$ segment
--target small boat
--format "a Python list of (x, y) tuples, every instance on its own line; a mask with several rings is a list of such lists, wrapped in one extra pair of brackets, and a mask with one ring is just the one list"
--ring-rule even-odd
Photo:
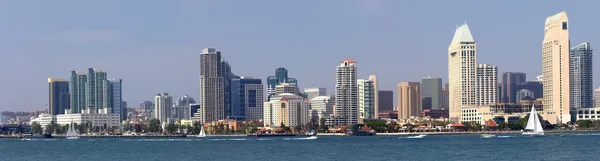
[(497, 138), (497, 136), (492, 134), (481, 134), (481, 138)]
[(206, 137), (203, 127), (202, 126), (200, 133), (195, 137), (201, 138)]
[(79, 139), (79, 136), (75, 129), (74, 124), (75, 123), (71, 122), (68, 130), (65, 136), (67, 137), (65, 138), (70, 140), (73, 139)]
[(523, 130), (522, 135), (531, 136), (542, 136), (544, 135), (544, 131), (542, 127), (537, 113), (533, 104), (532, 107), (527, 124), (526, 128)]
[(313, 140), (319, 138), (316, 136), (311, 136), (306, 138), (308, 140)]
[(409, 136), (406, 138), (423, 138), (428, 135), (420, 134), (420, 135), (414, 136)]

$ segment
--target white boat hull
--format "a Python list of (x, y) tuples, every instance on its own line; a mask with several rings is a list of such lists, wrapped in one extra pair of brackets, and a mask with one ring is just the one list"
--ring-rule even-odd
[(496, 135), (488, 134), (484, 134), (480, 136), (483, 138), (496, 138), (497, 136)]
[(72, 140), (77, 139), (81, 139), (77, 136), (69, 136), (71, 137), (66, 137), (66, 139)]

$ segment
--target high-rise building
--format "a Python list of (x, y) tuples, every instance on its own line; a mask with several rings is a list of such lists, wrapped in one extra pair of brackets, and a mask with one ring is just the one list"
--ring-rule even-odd
[(492, 65), (486, 64), (478, 64), (476, 71), (476, 98), (476, 105), (482, 106), (483, 105), (487, 105), (497, 103), (498, 94), (497, 87), (498, 82), (497, 77), (497, 67)]
[(154, 107), (154, 105), (151, 101), (147, 100), (143, 101), (140, 104), (139, 109), (142, 110), (142, 109), (146, 111), (152, 111)]
[(596, 88), (595, 90), (594, 88), (594, 108), (599, 107), (600, 107), (600, 88)]
[(277, 92), (274, 94), (290, 93), (300, 95), (299, 89), (295, 84), (287, 83), (281, 83), (277, 85), (275, 91)]
[(289, 78), (288, 75), (288, 70), (282, 67), (281, 68), (277, 68), (275, 72), (275, 76), (271, 76), (267, 77), (267, 94), (269, 97), (273, 95), (277, 95), (276, 90), (277, 85), (284, 83), (288, 83), (297, 86), (297, 80), (294, 78)]
[(519, 91), (523, 89), (526, 89), (532, 92), (534, 96), (531, 98), (535, 99), (542, 98), (543, 96), (543, 86), (541, 82), (535, 81), (527, 81), (524, 83), (516, 86)]
[(308, 94), (307, 95), (307, 99), (311, 100), (316, 97), (319, 96), (324, 96), (328, 95), (326, 93), (326, 88), (316, 87), (312, 88), (306, 88), (304, 89), (304, 93)]
[(566, 12), (561, 12), (551, 16), (546, 19), (544, 30), (544, 38), (542, 46), (543, 97), (544, 113), (547, 115), (542, 117), (548, 120), (551, 124), (564, 123), (571, 121), (570, 108), (571, 103), (570, 88), (570, 44), (568, 26), (568, 20)]
[(526, 82), (526, 75), (525, 73), (517, 72), (504, 72), (502, 75), (502, 79), (501, 96), (501, 100), (499, 100), (499, 102), (506, 103), (517, 103), (516, 94), (519, 90), (517, 86)]
[(571, 48), (570, 53), (571, 64), (570, 73), (571, 78), (570, 82), (571, 86), (571, 109), (584, 108), (593, 108), (593, 75), (592, 71), (593, 61), (592, 50), (589, 43), (585, 42)]
[(224, 96), (223, 97), (224, 103), (223, 107), (224, 111), (224, 117), (226, 118), (231, 115), (231, 107), (232, 109), (231, 100), (231, 83), (232, 79), (236, 79), (240, 77), (231, 72), (231, 67), (227, 61), (222, 57), (221, 58), (221, 69), (223, 80), (223, 87), (224, 91), (223, 92)]
[(422, 96), (422, 108), (425, 109), (429, 109), (438, 110), (442, 108), (442, 102), (441, 104), (442, 94), (442, 80), (441, 78), (437, 78), (427, 77), (428, 78), (423, 78), (421, 82)]
[(97, 113), (99, 109), (107, 108), (108, 109), (112, 109), (111, 99), (110, 82), (107, 81), (107, 74), (102, 69), (96, 68), (89, 68), (87, 72), (83, 72), (71, 71), (71, 79), (69, 87), (71, 92), (70, 101), (71, 109), (72, 113), (80, 113), (84, 109), (90, 108), (94, 108), (96, 113)]
[(447, 87), (443, 87), (441, 91), (442, 91), (441, 104), (441, 109), (446, 110), (450, 109), (449, 108), (449, 92)]
[(191, 106), (189, 106), (196, 103), (196, 102), (194, 98), (187, 96), (189, 95), (184, 95), (177, 100), (171, 110), (171, 116), (169, 117), (176, 119), (191, 119), (191, 109), (190, 111)]
[(65, 110), (69, 109), (70, 100), (69, 87), (69, 81), (66, 80), (61, 78), (48, 78), (49, 90), (49, 100), (48, 107), (49, 107), (48, 111), (50, 115), (52, 115), (65, 114)]
[(335, 99), (336, 103), (335, 114), (334, 125), (353, 125), (358, 123), (358, 106), (357, 69), (357, 64), (355, 60), (347, 59), (346, 60), (342, 60), (339, 66), (337, 66), (336, 72)]
[(309, 113), (310, 107), (310, 103), (307, 99), (302, 96), (297, 95), (290, 93), (282, 93), (275, 96), (270, 100), (264, 102), (264, 112), (263, 119), (265, 127), (279, 127), (282, 125), (289, 127), (295, 127), (300, 125), (304, 125), (309, 122), (311, 118)]
[(364, 79), (358, 79), (357, 81), (358, 93), (358, 98), (359, 122), (361, 122), (361, 124), (364, 119), (373, 119), (375, 114), (374, 111), (374, 96), (376, 92), (374, 90), (374, 84), (372, 81)]
[(221, 52), (213, 48), (203, 48), (200, 57), (200, 96), (199, 103), (201, 107), (200, 116), (200, 123), (210, 122), (225, 119), (225, 90), (225, 79), (223, 75), (223, 65), (222, 61)]
[(398, 119), (409, 119), (411, 116), (418, 117), (422, 111), (421, 98), (421, 88), (419, 82), (400, 82), (397, 84), (398, 90)]
[[(369, 81), (372, 81), (373, 83), (373, 87), (375, 92), (374, 95), (374, 118), (377, 119), (379, 118), (378, 115), (380, 111), (380, 101), (379, 97), (380, 93), (378, 87), (378, 85), (377, 76), (373, 74), (369, 76)], [(393, 109), (393, 93), (392, 96), (392, 106), (391, 106)]]
[(449, 88), (449, 116), (451, 120), (457, 122), (460, 120), (462, 106), (471, 106), (476, 104), (476, 43), (467, 24), (464, 24), (457, 27), (451, 43), (448, 48), (448, 52)]
[(155, 96), (155, 103), (154, 101), (155, 106), (154, 113), (154, 118), (158, 119), (161, 123), (172, 123), (172, 108), (173, 104), (172, 97), (167, 94), (169, 93), (160, 93)]
[(200, 118), (200, 105), (198, 104), (191, 104), (189, 110), (190, 108), (190, 115), (190, 119), (195, 120), (199, 120)]
[(392, 90), (380, 90), (376, 93), (378, 93), (379, 100), (375, 102), (378, 102), (379, 108), (379, 110), (380, 111), (375, 113), (375, 116), (377, 116), (379, 112), (388, 112), (395, 110), (394, 109), (394, 95)]
[(535, 97), (533, 92), (527, 89), (521, 89), (520, 91), (516, 92), (516, 102), (519, 102), (526, 97), (530, 97), (532, 99), (536, 98)]
[(242, 78), (232, 80), (232, 85), (231, 89), (232, 97), (232, 114), (230, 119), (241, 120), (259, 120), (263, 119), (263, 105), (264, 101), (263, 94), (263, 85), (261, 79), (255, 79), (247, 77), (240, 77)]
[(310, 112), (310, 118), (319, 121), (320, 119), (330, 115), (333, 114), (335, 99), (332, 95), (328, 95), (330, 96), (317, 96), (314, 98), (310, 100), (311, 111)]
[(125, 108), (126, 108), (123, 103), (122, 96), (122, 80), (120, 79), (116, 79), (112, 78), (114, 79), (110, 79), (106, 82), (108, 82), (107, 89), (108, 87), (108, 95), (107, 99), (111, 107), (110, 112), (111, 113), (115, 114), (119, 114), (121, 118), (120, 121), (122, 121), (126, 119), (126, 113), (123, 113)]
[(71, 71), (70, 82), (69, 81), (70, 97), (70, 109), (72, 113), (80, 113), (81, 111), (82, 110), (87, 108), (86, 105), (86, 93), (87, 73), (83, 72), (75, 71)]

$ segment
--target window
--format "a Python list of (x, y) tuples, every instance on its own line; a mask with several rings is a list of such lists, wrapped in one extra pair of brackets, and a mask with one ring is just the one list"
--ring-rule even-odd
[(562, 22), (562, 30), (567, 30), (567, 28), (568, 30), (567, 25), (568, 27), (567, 22)]

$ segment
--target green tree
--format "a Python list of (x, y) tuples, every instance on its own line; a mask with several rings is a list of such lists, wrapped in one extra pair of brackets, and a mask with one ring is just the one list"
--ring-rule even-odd
[(177, 128), (178, 127), (173, 124), (168, 124), (167, 126), (166, 124), (165, 130), (170, 134), (172, 134), (176, 132)]
[(50, 124), (46, 125), (46, 133), (55, 133), (58, 126), (54, 121), (51, 121)]
[(579, 127), (583, 128), (587, 128), (586, 129), (591, 127), (592, 125), (592, 121), (588, 120), (577, 120), (576, 123)]
[(133, 130), (136, 132), (142, 132), (143, 129), (141, 125), (139, 124), (134, 124), (133, 126)]
[(149, 121), (148, 119), (147, 130), (147, 131), (152, 132), (161, 132), (162, 130), (160, 121), (157, 119), (150, 119)]
[(35, 134), (39, 134), (43, 132), (43, 130), (40, 124), (36, 122), (33, 122), (31, 125), (32, 132)]

